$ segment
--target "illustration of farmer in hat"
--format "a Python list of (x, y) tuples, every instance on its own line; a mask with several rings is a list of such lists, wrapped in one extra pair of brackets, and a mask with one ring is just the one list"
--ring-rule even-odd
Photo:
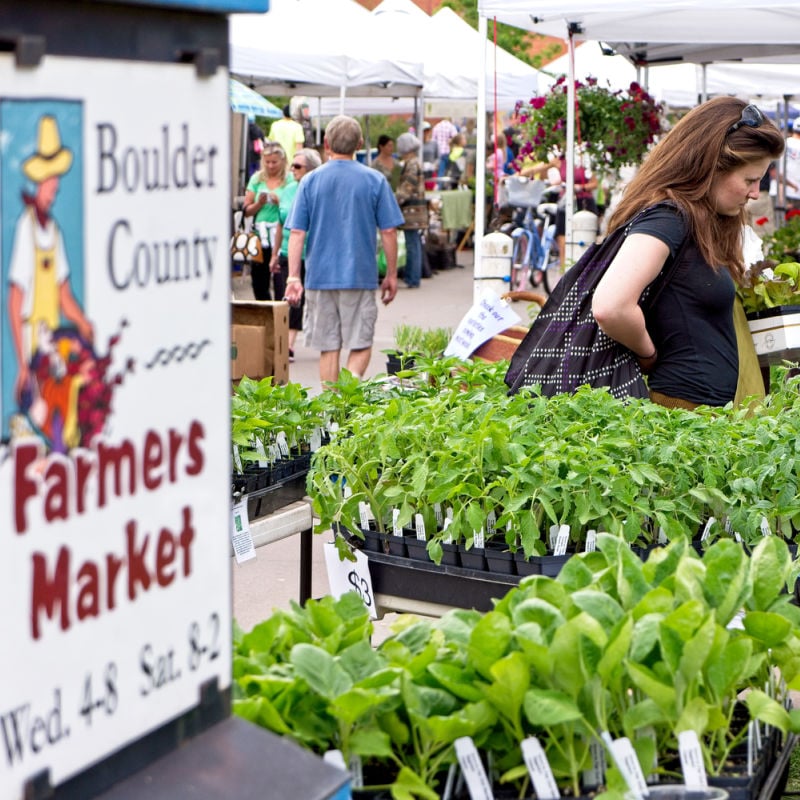
[[(58, 450), (65, 450), (77, 444), (76, 425), (77, 394), (86, 378), (68, 368), (76, 347), (91, 347), (94, 334), (92, 326), (72, 292), (69, 279), (70, 271), (61, 230), (51, 213), (61, 177), (70, 170), (73, 160), (72, 151), (62, 145), (56, 119), (52, 115), (39, 118), (36, 151), (22, 164), (22, 171), (34, 186), (32, 194), (22, 193), (23, 211), (17, 222), (10, 262), (8, 307), (9, 321), (18, 367), (14, 396), (28, 418), (50, 439), (59, 443)], [(61, 328), (62, 317), (73, 324), (74, 328)], [(65, 330), (72, 334), (65, 339)]]

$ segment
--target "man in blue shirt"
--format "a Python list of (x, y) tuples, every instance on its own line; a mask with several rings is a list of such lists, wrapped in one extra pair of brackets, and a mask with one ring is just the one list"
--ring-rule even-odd
[[(340, 114), (331, 121), (325, 130), (326, 163), (305, 177), (299, 186), (286, 228), (290, 229), (288, 258), (289, 272), (285, 296), (290, 305), (299, 303), (304, 290), (300, 275), (300, 264), (305, 244), (306, 344), (320, 351), (320, 378), (322, 383), (337, 381), (340, 369), (340, 354), (343, 346), (349, 350), (346, 368), (361, 378), (369, 365), (377, 316), (376, 289), (380, 288), (382, 303), (389, 304), (397, 293), (397, 228), (405, 221), (388, 182), (379, 172), (357, 162), (353, 157), (363, 140), (360, 125), (355, 119)], [(386, 274), (379, 287), (375, 230), (379, 230), (387, 264)]]

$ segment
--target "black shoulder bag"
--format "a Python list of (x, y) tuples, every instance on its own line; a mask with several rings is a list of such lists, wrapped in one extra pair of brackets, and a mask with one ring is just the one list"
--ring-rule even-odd
[[(505, 379), (511, 395), (526, 387), (541, 386), (541, 395), (549, 397), (561, 393), (571, 393), (583, 385), (607, 389), (618, 399), (648, 397), (648, 391), (635, 355), (600, 329), (591, 311), (594, 291), (619, 250), (632, 222), (615, 230), (599, 244), (592, 244), (575, 265), (568, 269), (557, 285), (512, 357)], [(675, 256), (645, 292), (640, 303), (647, 311), (651, 308), (681, 260), (690, 236), (687, 235)]]

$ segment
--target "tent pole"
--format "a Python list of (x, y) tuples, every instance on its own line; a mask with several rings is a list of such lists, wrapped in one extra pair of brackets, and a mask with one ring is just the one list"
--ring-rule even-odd
[[(486, 203), (485, 191), (486, 177), (486, 129), (487, 125), (486, 110), (487, 31), (487, 18), (479, 14), (478, 23), (478, 30), (482, 44), (480, 55), (477, 90), (476, 162), (475, 166), (474, 241), (473, 257), (474, 265), (474, 275), (481, 275), (481, 257), (482, 241), (485, 231)], [(473, 296), (477, 301), (479, 293), (479, 281), (474, 280), (474, 287)]]
[(568, 92), (567, 99), (566, 164), (565, 219), (566, 263), (561, 265), (564, 270), (574, 259), (573, 224), (574, 191), (575, 149), (575, 105), (576, 101), (575, 82), (575, 52), (573, 24), (570, 23), (568, 34)]

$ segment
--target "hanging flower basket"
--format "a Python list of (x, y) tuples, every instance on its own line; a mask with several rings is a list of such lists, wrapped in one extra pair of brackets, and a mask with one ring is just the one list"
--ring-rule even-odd
[[(587, 159), (592, 170), (601, 174), (615, 174), (622, 166), (639, 164), (655, 139), (662, 131), (661, 106), (637, 83), (631, 83), (627, 90), (614, 90), (600, 86), (596, 78), (587, 77), (584, 82), (576, 81), (576, 116), (575, 137), (582, 155)], [(564, 155), (566, 148), (568, 85), (566, 76), (561, 75), (547, 93), (516, 104), (516, 111), (521, 125), (519, 160), (549, 161), (554, 154)]]

